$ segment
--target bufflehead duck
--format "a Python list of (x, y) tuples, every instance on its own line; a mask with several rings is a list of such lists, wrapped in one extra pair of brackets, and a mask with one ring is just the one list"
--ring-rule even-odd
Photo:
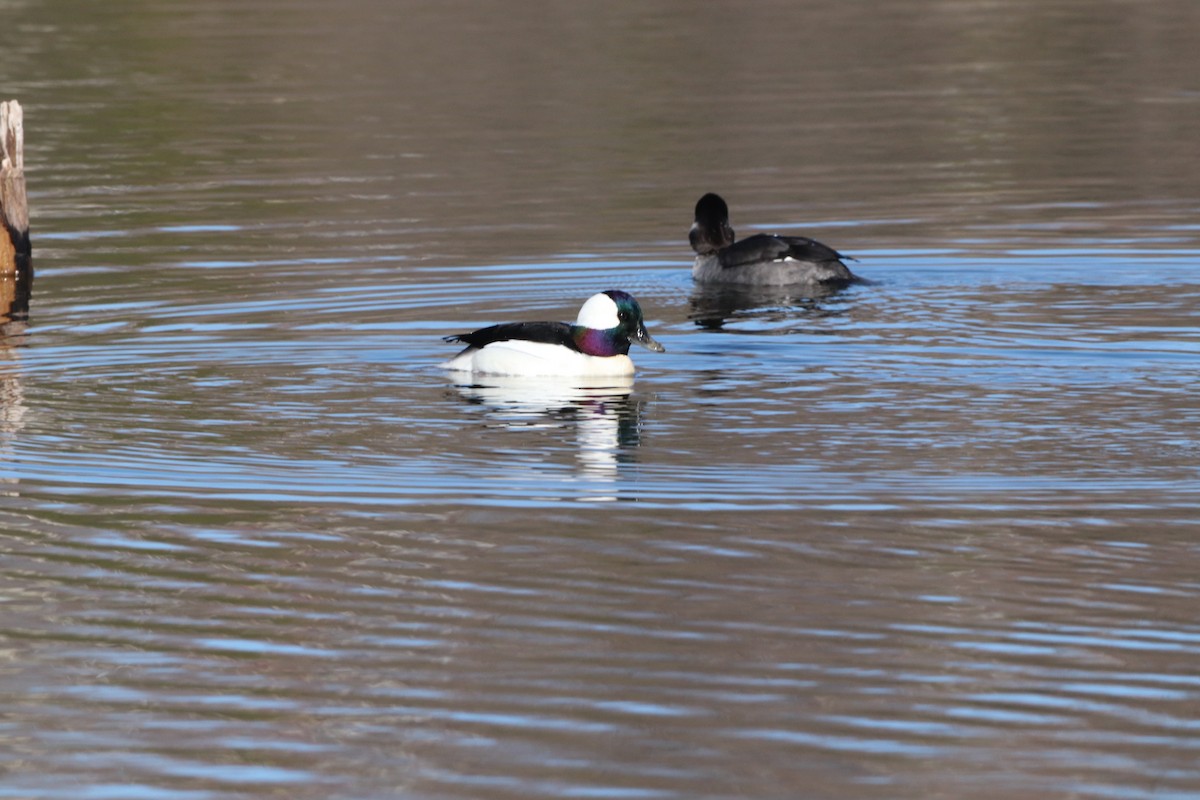
[(634, 373), (634, 364), (627, 354), (633, 341), (655, 352), (664, 352), (665, 348), (651, 337), (645, 329), (642, 310), (633, 296), (619, 290), (610, 290), (592, 296), (583, 305), (574, 324), (562, 322), (523, 322), (498, 324), (469, 333), (445, 337), (445, 341), (466, 343), (467, 347), (441, 366), (447, 370), (498, 375), (586, 377), (625, 376)]
[(848, 257), (827, 246), (809, 238), (756, 234), (735, 242), (734, 232), (728, 221), (728, 205), (718, 194), (707, 193), (697, 202), (694, 222), (689, 232), (689, 242), (697, 255), (691, 271), (696, 282), (765, 286), (809, 283), (826, 287), (844, 286), (859, 280), (840, 259)]

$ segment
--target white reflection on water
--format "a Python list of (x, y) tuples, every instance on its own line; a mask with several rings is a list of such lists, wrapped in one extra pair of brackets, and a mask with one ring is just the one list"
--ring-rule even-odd
[(632, 398), (633, 376), (606, 377), (592, 383), (583, 382), (578, 378), (519, 378), (503, 376), (485, 376), (480, 383), (455, 387), (466, 401), (487, 407), (490, 417), (503, 427), (515, 430), (535, 428), (573, 429), (576, 471), (580, 480), (596, 484), (597, 491), (587, 493), (577, 499), (594, 502), (614, 501), (618, 498), (611, 485), (617, 481), (621, 463), (640, 442), (640, 405)]

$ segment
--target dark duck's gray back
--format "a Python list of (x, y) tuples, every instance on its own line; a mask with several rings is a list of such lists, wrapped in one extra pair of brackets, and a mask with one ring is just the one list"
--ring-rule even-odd
[(832, 248), (810, 238), (759, 234), (737, 241), (728, 220), (728, 206), (718, 194), (707, 193), (698, 201), (695, 211), (695, 220), (689, 232), (689, 241), (697, 256), (693, 265), (693, 277), (697, 282), (760, 286), (800, 284), (813, 284), (828, 288), (847, 285), (859, 280), (843, 263), (844, 256)]

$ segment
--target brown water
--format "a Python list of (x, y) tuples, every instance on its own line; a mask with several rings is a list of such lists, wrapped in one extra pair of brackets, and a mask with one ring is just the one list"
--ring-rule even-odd
[[(1200, 538), (1200, 169), (1200, 6), (1190, 2), (646, 3), (84, 2), (5, 3), (5, 95), (23, 101), (37, 277), (30, 316), (4, 327), (0, 427), (0, 798), (599, 798), (1194, 797), (1200, 794)], [(582, 392), (561, 386), (459, 386), (433, 366), (454, 351), (439, 337), (505, 319), (570, 319), (586, 296), (605, 287), (634, 292), (667, 354), (633, 353), (641, 371), (629, 391)], [(726, 195), (736, 229), (804, 232), (860, 258), (854, 269), (874, 282), (827, 298), (697, 292), (689, 280), (691, 207), (705, 190)]]

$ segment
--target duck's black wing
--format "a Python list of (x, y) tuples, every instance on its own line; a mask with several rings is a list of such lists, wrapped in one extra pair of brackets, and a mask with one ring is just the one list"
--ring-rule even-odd
[(514, 340), (520, 340), (565, 346), (578, 351), (578, 345), (572, 335), (573, 326), (563, 322), (519, 322), (498, 324), (467, 333), (443, 337), (446, 342), (461, 342), (471, 347), (480, 348), (496, 342)]
[(782, 260), (786, 258), (817, 263), (839, 262), (842, 258), (847, 258), (834, 249), (814, 240), (804, 237), (779, 236), (767, 234), (756, 234), (738, 241), (719, 252), (720, 265), (724, 268), (732, 268), (765, 262)]

